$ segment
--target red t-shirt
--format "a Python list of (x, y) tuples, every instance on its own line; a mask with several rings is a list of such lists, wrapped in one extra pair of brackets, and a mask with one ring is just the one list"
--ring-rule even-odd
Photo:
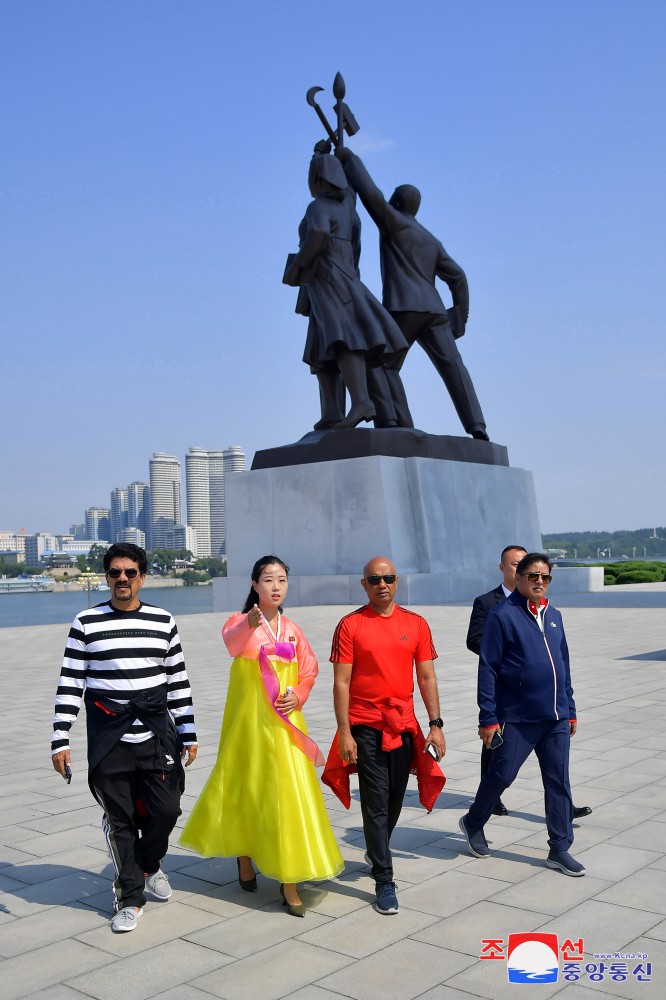
[(352, 665), (350, 688), (350, 710), (356, 699), (376, 702), (389, 698), (408, 700), (414, 693), (414, 664), (437, 658), (429, 626), (423, 617), (395, 604), (391, 616), (382, 616), (367, 605), (344, 617), (339, 623), (333, 637), (330, 661)]

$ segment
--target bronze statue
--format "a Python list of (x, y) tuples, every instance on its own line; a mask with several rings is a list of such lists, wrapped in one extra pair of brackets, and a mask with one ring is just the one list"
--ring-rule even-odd
[[(328, 138), (316, 144), (308, 181), (313, 198), (299, 227), (299, 253), (289, 256), (283, 282), (300, 287), (296, 311), (310, 318), (303, 359), (319, 379), (322, 415), (315, 428), (352, 428), (362, 421), (374, 420), (377, 427), (414, 427), (400, 373), (407, 351), (415, 341), (424, 348), (444, 382), (466, 432), (478, 439), (488, 441), (485, 421), (470, 377), (454, 341), (464, 335), (470, 300), (466, 276), (436, 238), (415, 220), (422, 196), (412, 185), (400, 185), (387, 203), (358, 157), (344, 147), (344, 134), (354, 135), (359, 127), (345, 100), (345, 83), (338, 72), (333, 83), (337, 129), (333, 129), (314, 97), (321, 89), (312, 86), (305, 97), (324, 125)], [(359, 279), (360, 223), (355, 207), (356, 192), (379, 229), (384, 309)], [(434, 284), (437, 276), (447, 284), (453, 297), (453, 309), (447, 310)], [(351, 398), (351, 410), (343, 417), (344, 395), (340, 375)], [(333, 144), (336, 158), (328, 155)]]

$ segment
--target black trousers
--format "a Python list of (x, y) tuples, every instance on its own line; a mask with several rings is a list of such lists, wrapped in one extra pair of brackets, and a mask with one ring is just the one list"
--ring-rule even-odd
[(90, 774), (90, 787), (104, 811), (102, 825), (111, 859), (116, 872), (114, 884), (115, 911), (130, 906), (141, 907), (145, 902), (145, 874), (155, 873), (167, 851), (169, 837), (180, 814), (180, 765), (166, 754), (159, 740), (154, 737), (137, 745), (119, 741)]
[[(393, 312), (392, 315), (408, 343), (418, 342), (430, 359), (445, 384), (462, 425), (467, 433), (480, 429), (485, 429), (485, 420), (471, 378), (458, 350), (448, 315), (413, 312)], [(399, 373), (407, 351), (393, 355), (386, 363), (387, 373), (392, 390), (399, 426), (413, 426), (409, 412), (405, 413), (400, 387), (395, 387), (391, 379)]]
[(371, 727), (357, 725), (350, 728), (357, 745), (357, 763), (361, 808), (367, 851), (372, 863), (372, 876), (378, 882), (393, 881), (393, 869), (389, 841), (400, 815), (409, 776), (412, 750), (412, 733), (402, 733), (402, 747), (392, 751), (382, 751), (382, 732)]

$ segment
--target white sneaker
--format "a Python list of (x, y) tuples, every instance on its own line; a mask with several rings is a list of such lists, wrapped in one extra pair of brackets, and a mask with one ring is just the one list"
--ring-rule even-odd
[(134, 907), (124, 907), (114, 916), (110, 924), (112, 931), (118, 933), (135, 931), (139, 918), (143, 913), (143, 909)]
[(158, 871), (146, 877), (145, 884), (145, 890), (157, 899), (163, 901), (168, 900), (172, 894), (172, 890), (166, 874), (159, 868)]

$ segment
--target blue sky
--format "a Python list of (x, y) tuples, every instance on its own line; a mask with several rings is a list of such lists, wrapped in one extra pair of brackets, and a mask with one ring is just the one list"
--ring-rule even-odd
[[(63, 531), (91, 504), (107, 504), (111, 488), (148, 476), (148, 459), (155, 449), (183, 457), (190, 444), (214, 448), (240, 443), (248, 454), (299, 439), (318, 417), (317, 383), (301, 360), (307, 321), (293, 313), (296, 292), (280, 283), (287, 253), (297, 249), (297, 226), (308, 201), (307, 164), (322, 127), (304, 99), (309, 86), (323, 85), (322, 106), (330, 108), (332, 77), (340, 69), (361, 131), (350, 143), (388, 196), (397, 183), (415, 183), (424, 195), (420, 217), (467, 272), (472, 302), (467, 333), (459, 346), (476, 386), (492, 440), (508, 446), (511, 464), (533, 471), (543, 531), (634, 528), (664, 524), (665, 304), (664, 120), (666, 8), (661, 0), (468, 0), (464, 4), (441, 0), (359, 0), (318, 6), (304, 0), (232, 3), (221, 0), (6, 0), (0, 7), (0, 89), (3, 95), (0, 197), (4, 236), (0, 244), (0, 325), (3, 342), (0, 528)], [(405, 362), (405, 381), (417, 427), (433, 433), (462, 434), (445, 389), (417, 346)], [(376, 231), (364, 214), (362, 278), (379, 294)]]

